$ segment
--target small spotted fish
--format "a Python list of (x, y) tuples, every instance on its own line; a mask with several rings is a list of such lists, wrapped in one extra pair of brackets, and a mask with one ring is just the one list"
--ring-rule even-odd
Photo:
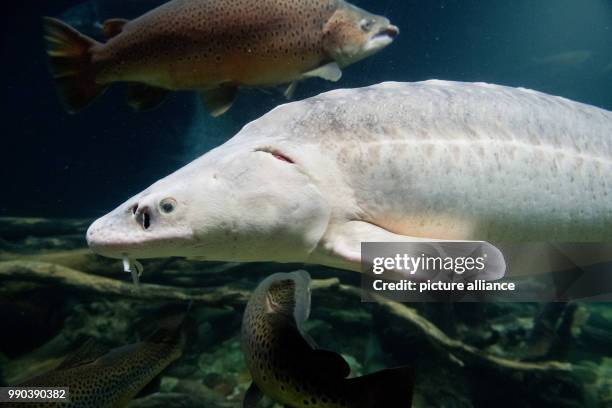
[(413, 371), (406, 367), (384, 370), (357, 378), (349, 378), (350, 368), (347, 362), (337, 353), (316, 348), (313, 341), (304, 332), (302, 327), (310, 312), (310, 276), (304, 271), (274, 274), (263, 281), (252, 294), (245, 311), (242, 326), (242, 348), (253, 382), (245, 395), (243, 408), (255, 408), (264, 394), (287, 407), (301, 408), (410, 408), (412, 403)]
[(391, 24), (387, 18), (371, 14), (342, 0), (172, 0), (133, 20), (111, 19), (102, 24), (107, 41), (103, 44), (85, 36), (61, 21), (47, 16), (44, 20), (45, 36), (51, 71), (65, 107), (71, 114), (83, 109), (115, 82), (128, 82), (128, 104), (136, 110), (149, 110), (160, 104), (169, 91), (196, 90), (201, 92), (203, 102), (213, 116), (219, 116), (229, 109), (240, 87), (271, 87), (283, 84), (290, 84), (286, 94), (290, 98), (298, 81), (312, 76), (334, 81), (340, 80), (343, 68), (375, 53), (389, 45), (399, 33), (399, 29)]
[(73, 354), (69, 356), (55, 369), (19, 384), (20, 387), (69, 387), (69, 403), (54, 403), (28, 404), (29, 407), (115, 408), (124, 407), (164, 369), (181, 356), (184, 343), (182, 329), (185, 313), (164, 318), (160, 323), (160, 328), (146, 340), (118, 348), (109, 351), (92, 340), (88, 340)]

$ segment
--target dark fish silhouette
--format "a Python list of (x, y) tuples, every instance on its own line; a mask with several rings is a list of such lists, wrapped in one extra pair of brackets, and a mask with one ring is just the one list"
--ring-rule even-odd
[(246, 307), (242, 327), (242, 345), (246, 362), (254, 381), (247, 392), (243, 407), (254, 408), (264, 394), (289, 407), (302, 408), (411, 408), (413, 380), (412, 370), (405, 367), (384, 370), (357, 378), (347, 379), (351, 369), (341, 356), (333, 352), (314, 348), (303, 332), (302, 327), (310, 313), (310, 277), (305, 271), (272, 275), (263, 281), (254, 292)]

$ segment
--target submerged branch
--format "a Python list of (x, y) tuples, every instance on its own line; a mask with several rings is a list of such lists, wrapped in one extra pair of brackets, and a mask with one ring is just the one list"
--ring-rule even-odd
[(31, 261), (9, 261), (0, 263), (0, 277), (18, 281), (22, 281), (40, 284), (48, 284), (61, 285), (66, 288), (78, 291), (109, 296), (119, 296), (139, 300), (176, 301), (189, 301), (217, 306), (221, 305), (245, 303), (250, 293), (244, 290), (224, 288), (204, 289), (195, 289), (165, 286), (152, 284), (142, 284), (137, 287), (131, 283), (124, 282), (105, 277), (88, 274), (55, 264)]
[[(450, 353), (450, 358), (462, 364), (477, 364), (504, 370), (540, 372), (552, 372), (567, 373), (571, 372), (571, 364), (553, 361), (541, 362), (525, 362), (507, 359), (489, 354), (458, 340), (449, 337), (414, 309), (400, 303), (382, 298), (372, 294), (378, 305), (388, 313), (403, 320), (425, 337), (433, 345)], [(331, 279), (324, 281), (315, 281), (312, 289), (335, 289), (352, 296), (361, 298), (361, 289), (352, 286), (341, 284), (338, 279)]]
[[(217, 306), (221, 305), (239, 307), (244, 306), (251, 292), (224, 287), (209, 289), (194, 289), (148, 284), (141, 284), (138, 288), (132, 284), (104, 277), (88, 274), (69, 268), (49, 263), (28, 261), (8, 261), (0, 263), (0, 278), (42, 284), (62, 285), (67, 288), (79, 291), (107, 296), (119, 296), (139, 300), (174, 301), (186, 301), (191, 300), (196, 303)], [(571, 364), (552, 361), (544, 362), (522, 362), (492, 355), (448, 336), (414, 309), (400, 303), (375, 296), (378, 305), (386, 312), (404, 321), (436, 347), (447, 352), (450, 359), (461, 364), (477, 365), (501, 370), (519, 372), (538, 372), (567, 373), (571, 372)], [(311, 289), (335, 291), (357, 298), (361, 298), (361, 289), (340, 283), (338, 278), (322, 280), (313, 280)]]

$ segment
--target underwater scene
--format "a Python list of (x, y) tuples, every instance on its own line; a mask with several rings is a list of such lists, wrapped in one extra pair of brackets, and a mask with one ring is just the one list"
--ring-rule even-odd
[(0, 202), (0, 406), (174, 408), (243, 408), (612, 407), (612, 0), (111, 0), (24, 0), (6, 3), (1, 45), (3, 60), (3, 190)]

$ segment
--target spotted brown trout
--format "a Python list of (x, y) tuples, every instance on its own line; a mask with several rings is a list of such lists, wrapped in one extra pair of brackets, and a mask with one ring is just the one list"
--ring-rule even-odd
[(384, 370), (357, 378), (349, 378), (350, 368), (347, 362), (337, 353), (316, 348), (302, 328), (310, 313), (310, 276), (304, 270), (299, 272), (274, 274), (263, 281), (252, 294), (245, 311), (242, 326), (242, 347), (246, 362), (254, 381), (246, 393), (243, 408), (254, 408), (262, 397), (266, 395), (287, 407), (302, 408), (407, 408), (411, 406), (413, 381), (412, 369), (404, 367)]
[(387, 18), (369, 13), (342, 0), (172, 0), (133, 20), (111, 19), (103, 23), (103, 32), (107, 39), (107, 43), (100, 43), (81, 34), (66, 24), (54, 18), (44, 18), (45, 36), (51, 72), (56, 82), (60, 97), (69, 112), (76, 112), (87, 106), (114, 82), (128, 82), (128, 104), (136, 110), (147, 110), (160, 105), (168, 91), (197, 90), (201, 92), (203, 102), (213, 116), (221, 115), (230, 108), (239, 87), (270, 87), (291, 83), (285, 95), (292, 95), (296, 82), (309, 77), (319, 77), (333, 81), (339, 80), (345, 67), (377, 52), (389, 45), (399, 33), (399, 29), (391, 24)]
[[(140, 342), (128, 345), (108, 351), (89, 339), (74, 354), (67, 357), (57, 368), (19, 384), (18, 387), (69, 387), (69, 403), (41, 403), (40, 407), (119, 408), (125, 406), (150, 382), (164, 369), (182, 355), (183, 342), (182, 324), (186, 314), (180, 314), (165, 318), (160, 323), (160, 328), (148, 338)], [(29, 408), (38, 405), (28, 404)]]

